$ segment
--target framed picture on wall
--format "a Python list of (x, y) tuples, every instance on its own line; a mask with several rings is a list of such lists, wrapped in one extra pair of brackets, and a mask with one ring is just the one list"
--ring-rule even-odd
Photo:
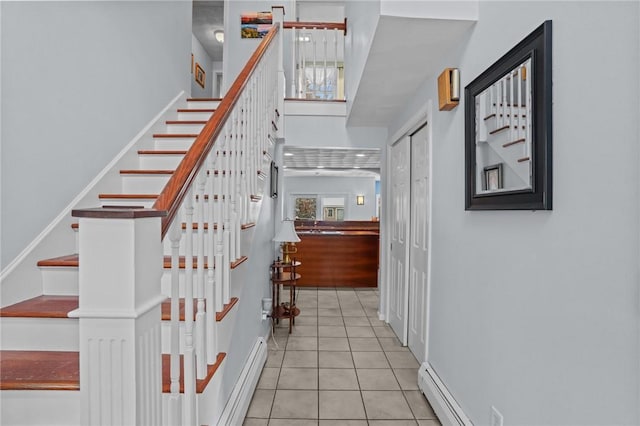
[(206, 76), (206, 74), (204, 70), (200, 65), (200, 64), (196, 62), (195, 65), (195, 76), (194, 76), (196, 83), (197, 83), (203, 88), (205, 88)]

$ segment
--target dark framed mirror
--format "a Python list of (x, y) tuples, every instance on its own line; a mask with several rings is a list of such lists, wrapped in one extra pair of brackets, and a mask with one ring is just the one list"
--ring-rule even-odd
[(465, 134), (466, 210), (552, 210), (552, 28), (551, 21), (546, 21), (465, 87)]

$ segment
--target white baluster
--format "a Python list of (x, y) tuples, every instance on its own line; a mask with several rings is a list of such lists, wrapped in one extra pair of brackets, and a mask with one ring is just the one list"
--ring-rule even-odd
[(510, 107), (509, 109), (510, 111), (508, 123), (509, 123), (509, 141), (514, 141), (515, 139), (514, 127), (516, 122), (514, 118), (514, 100), (515, 102), (514, 95), (514, 77), (512, 73), (509, 73), (509, 96), (510, 100), (509, 101)]
[[(222, 163), (220, 154), (218, 154), (216, 160), (216, 165), (217, 173), (214, 179), (214, 194), (215, 192), (214, 207), (215, 235), (215, 308), (217, 312), (223, 311), (223, 299), (222, 295), (223, 283), (223, 229), (222, 231), (223, 224), (221, 220), (222, 216)], [(224, 140), (224, 136), (221, 136), (218, 141)]]
[(224, 304), (229, 303), (230, 297), (229, 293), (230, 285), (229, 287), (230, 273), (229, 269), (231, 260), (230, 257), (230, 174), (230, 154), (231, 146), (230, 142), (232, 135), (230, 134), (233, 130), (227, 131), (225, 146), (225, 153), (223, 157), (224, 170), (222, 175), (223, 185), (223, 197), (222, 201), (223, 213), (223, 260), (221, 265), (223, 272), (223, 288), (222, 299)]
[(522, 66), (519, 66), (517, 73), (517, 95), (518, 111), (517, 130), (517, 134), (516, 139), (521, 139), (525, 129), (523, 129), (523, 118), (524, 110), (522, 102)]
[(327, 44), (327, 28), (324, 28), (323, 33), (324, 58), (323, 79), (323, 94), (322, 98), (327, 100)]
[[(526, 93), (526, 123), (527, 131), (525, 137), (526, 141), (525, 142), (526, 155), (532, 157), (531, 146), (532, 130), (531, 126), (532, 120), (532, 111), (531, 74), (531, 61), (530, 59), (526, 62), (525, 69)], [(533, 162), (534, 161), (529, 161), (531, 171)]]
[(185, 242), (185, 325), (185, 346), (183, 358), (184, 360), (184, 422), (188, 425), (193, 426), (197, 424), (195, 383), (194, 337), (193, 336), (193, 228), (189, 225), (193, 223), (193, 190), (191, 187), (186, 195), (185, 206), (186, 229)]
[[(301, 85), (301, 96), (299, 97), (306, 98), (307, 91), (308, 85), (307, 86), (306, 67), (306, 62), (307, 46), (308, 45), (304, 44), (301, 52), (302, 58), (302, 76), (303, 74)], [(304, 35), (305, 33), (306, 35), (306, 29), (304, 26), (302, 30)]]
[(317, 73), (316, 69), (317, 65), (317, 61), (316, 50), (317, 44), (315, 36), (315, 33), (313, 33), (313, 41), (312, 39), (313, 47), (313, 99), (317, 98)]
[(209, 180), (208, 193), (209, 200), (208, 209), (207, 257), (208, 261), (206, 292), (206, 340), (207, 364), (211, 365), (216, 362), (217, 352), (217, 330), (216, 313), (215, 290), (215, 275), (214, 264), (215, 236), (214, 203), (215, 193), (215, 158), (214, 151), (209, 155), (208, 162), (208, 180)]
[(338, 83), (339, 79), (338, 58), (338, 39), (339, 33), (337, 27), (334, 30), (334, 57), (335, 79), (335, 83), (333, 89), (333, 99), (338, 99)]
[[(197, 275), (196, 286), (197, 306), (195, 322), (195, 334), (196, 342), (195, 346), (196, 352), (196, 370), (198, 379), (202, 379), (206, 377), (207, 371), (205, 351), (205, 341), (206, 337), (205, 332), (205, 306), (204, 295), (205, 267), (204, 244), (205, 240), (204, 217), (206, 169), (202, 168), (200, 173), (198, 173), (196, 184), (197, 188), (196, 190), (197, 196), (196, 200), (197, 206), (198, 229), (197, 234)], [(193, 227), (193, 222), (187, 222), (187, 227)]]
[(180, 220), (176, 218), (171, 226), (169, 233), (169, 237), (171, 242), (171, 325), (170, 380), (169, 415), (169, 423), (175, 425), (182, 423), (181, 409), (180, 386), (180, 335), (179, 298), (180, 275), (179, 260), (179, 249), (182, 233)]
[(234, 110), (233, 117), (234, 117), (232, 126), (233, 132), (231, 143), (228, 151), (229, 157), (229, 189), (228, 193), (230, 198), (229, 200), (230, 218), (230, 258), (232, 261), (237, 259), (236, 247), (235, 230), (237, 210), (236, 194), (235, 189), (237, 177), (237, 169), (236, 165), (238, 144), (240, 133), (240, 120), (241, 120), (237, 106)]

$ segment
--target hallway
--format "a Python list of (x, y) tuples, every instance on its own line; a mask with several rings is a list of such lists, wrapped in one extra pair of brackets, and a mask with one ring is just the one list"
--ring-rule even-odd
[(245, 420), (244, 426), (386, 426), (435, 426), (440, 424), (427, 401), (418, 389), (417, 380), (418, 363), (406, 347), (402, 347), (389, 326), (377, 319), (378, 291), (373, 289), (329, 288), (301, 288), (298, 295), (298, 305), (301, 311), (291, 335), (288, 335), (288, 322), (283, 320), (276, 329), (274, 338), (270, 336), (268, 358)]

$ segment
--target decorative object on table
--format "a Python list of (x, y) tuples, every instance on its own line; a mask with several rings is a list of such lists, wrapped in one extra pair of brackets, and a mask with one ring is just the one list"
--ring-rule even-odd
[[(546, 21), (465, 87), (465, 132), (466, 210), (552, 210), (552, 21)], [(501, 166), (499, 170), (491, 167), (499, 162)], [(487, 177), (496, 184), (488, 185)]]
[(196, 62), (195, 65), (195, 76), (194, 76), (196, 83), (197, 83), (203, 88), (205, 88), (206, 76), (206, 74), (204, 70), (198, 62)]
[(271, 12), (246, 12), (241, 14), (241, 38), (263, 38), (271, 28), (273, 20)]
[(447, 111), (451, 110), (457, 106), (459, 102), (460, 90), (460, 85), (459, 70), (456, 68), (446, 68), (440, 75), (438, 78), (438, 88), (439, 110), (442, 111)]
[(294, 254), (298, 251), (294, 244), (301, 241), (295, 230), (294, 221), (286, 218), (281, 224), (280, 230), (273, 239), (273, 241), (281, 243), (281, 249), (283, 257), (283, 263), (287, 264), (291, 263), (291, 254)]

